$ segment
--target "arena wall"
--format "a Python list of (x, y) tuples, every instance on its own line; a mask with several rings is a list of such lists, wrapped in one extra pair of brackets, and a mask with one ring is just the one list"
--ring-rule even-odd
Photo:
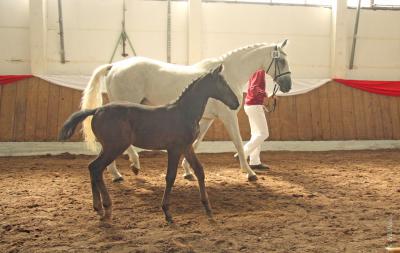
[[(201, 39), (200, 54), (202, 58), (218, 56), (232, 49), (257, 42), (273, 42), (289, 38), (291, 44), (287, 49), (294, 78), (331, 78), (332, 42), (332, 9), (323, 7), (287, 6), (275, 6), (260, 4), (202, 2), (201, 17), (201, 28), (198, 32)], [(96, 66), (108, 62), (121, 30), (122, 1), (88, 0), (75, 0), (63, 1), (66, 64), (60, 63), (57, 0), (47, 0), (46, 33), (46, 72), (41, 74), (90, 74)], [(400, 12), (393, 10), (371, 10), (363, 9), (361, 13), (355, 60), (355, 68), (347, 71), (341, 78), (355, 79), (400, 80), (400, 58), (395, 56), (400, 55), (400, 30), (397, 26), (400, 22)], [(1, 0), (0, 8), (0, 48), (4, 48), (0, 57), (0, 74), (31, 74), (30, 16), (29, 0)], [(167, 5), (166, 1), (149, 1), (127, 0), (126, 26), (127, 31), (138, 54), (165, 61), (167, 46), (166, 35)], [(188, 64), (188, 5), (186, 1), (172, 1), (172, 46), (171, 51), (172, 63)], [(337, 21), (344, 24), (346, 40), (344, 54), (348, 65), (355, 17), (355, 9), (346, 9), (343, 20)], [(115, 60), (121, 59), (119, 47)]]
[[(317, 89), (305, 94), (285, 97), (279, 97), (278, 104), (276, 111), (267, 115), (270, 133), (270, 140), (292, 141), (299, 140), (400, 140), (400, 98), (372, 94), (348, 87), (335, 82), (331, 82)], [(45, 141), (56, 141), (58, 132), (66, 118), (73, 112), (78, 110), (81, 96), (81, 91), (55, 85), (35, 77), (0, 87), (0, 142)], [(229, 140), (229, 136), (221, 122), (216, 121), (207, 133), (206, 140)], [(250, 132), (247, 118), (242, 109), (239, 114), (239, 122), (242, 136), (245, 141), (249, 138)], [(71, 141), (81, 141), (80, 133), (75, 133)]]
[[(201, 39), (200, 49), (202, 58), (218, 56), (232, 49), (255, 42), (266, 41), (274, 42), (286, 38), (290, 38), (290, 45), (287, 49), (293, 78), (331, 78), (333, 37), (332, 32), (333, 15), (331, 7), (277, 6), (249, 3), (219, 3), (201, 2), (201, 28), (198, 32)], [(400, 117), (399, 98), (374, 95), (332, 82), (307, 94), (289, 97), (281, 97), (276, 112), (268, 115), (271, 135), (270, 140), (374, 140), (379, 139), (398, 140), (400, 133), (399, 121)], [(122, 1), (88, 0), (77, 0), (63, 1), (65, 40), (67, 64), (60, 64), (57, 6), (57, 0), (46, 0), (45, 45), (46, 70), (44, 74), (89, 75), (95, 67), (108, 61), (121, 29)], [(0, 87), (0, 141), (55, 141), (59, 127), (71, 112), (78, 109), (81, 91), (57, 86), (37, 78), (31, 79)], [(347, 69), (341, 78), (379, 80), (400, 80), (400, 48), (399, 11), (389, 10), (371, 10), (363, 9), (361, 13), (354, 69)], [(29, 0), (1, 0), (0, 5), (0, 59), (0, 74), (31, 74), (32, 36)], [(127, 0), (127, 31), (138, 54), (166, 61), (167, 1), (149, 1)], [(172, 63), (188, 64), (188, 3), (184, 1), (172, 1)], [(344, 24), (346, 41), (344, 52), (347, 64), (349, 55), (354, 24), (355, 10), (347, 8), (343, 19), (336, 21)], [(227, 133), (220, 122), (215, 122), (206, 137), (207, 140), (229, 140)], [(239, 115), (242, 138), (249, 139), (249, 126), (245, 114), (241, 111)], [(121, 59), (119, 47), (115, 60)], [(77, 133), (72, 140), (81, 140)]]

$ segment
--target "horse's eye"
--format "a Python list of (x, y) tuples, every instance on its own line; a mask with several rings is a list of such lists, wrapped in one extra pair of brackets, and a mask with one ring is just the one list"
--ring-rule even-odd
[(278, 62), (283, 68), (286, 64), (286, 63), (285, 59), (281, 58), (279, 58), (278, 61)]

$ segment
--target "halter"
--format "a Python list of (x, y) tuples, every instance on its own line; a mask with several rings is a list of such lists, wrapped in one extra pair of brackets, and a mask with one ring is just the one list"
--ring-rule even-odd
[[(267, 105), (268, 106), (264, 106), (264, 110), (267, 112), (273, 112), (275, 111), (276, 103), (276, 98), (275, 96), (278, 91), (280, 87), (280, 86), (276, 80), (280, 77), (289, 74), (291, 74), (291, 72), (289, 71), (282, 73), (280, 71), (279, 64), (277, 63), (277, 59), (279, 59), (281, 55), (280, 51), (278, 51), (278, 47), (276, 45), (275, 50), (274, 49), (271, 53), (272, 60), (267, 69), (266, 73), (268, 73), (273, 63), (274, 65), (274, 77), (273, 79), (274, 85), (272, 97), (274, 100), (272, 106), (269, 105), (269, 101)], [(278, 70), (278, 75), (277, 73)]]

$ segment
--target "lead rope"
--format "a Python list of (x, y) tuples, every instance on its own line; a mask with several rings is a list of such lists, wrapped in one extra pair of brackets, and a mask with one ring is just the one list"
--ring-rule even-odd
[(263, 109), (268, 113), (274, 112), (277, 104), (276, 94), (279, 89), (279, 87), (275, 84), (273, 91), (273, 93), (271, 97), (273, 100), (273, 102), (271, 106), (269, 101), (268, 99), (268, 103), (267, 105), (263, 105)]
[(273, 81), (275, 85), (274, 85), (272, 97), (273, 101), (272, 105), (271, 106), (269, 101), (268, 99), (268, 103), (265, 107), (265, 105), (263, 105), (264, 112), (265, 111), (268, 113), (274, 112), (276, 108), (277, 103), (276, 94), (278, 92), (279, 88), (276, 81), (275, 81), (277, 76), (276, 73), (277, 69), (278, 71), (278, 75), (280, 75), (280, 71), (279, 66), (277, 63), (276, 58), (273, 58), (267, 70), (267, 74), (269, 72), (270, 68), (274, 62), (274, 77)]

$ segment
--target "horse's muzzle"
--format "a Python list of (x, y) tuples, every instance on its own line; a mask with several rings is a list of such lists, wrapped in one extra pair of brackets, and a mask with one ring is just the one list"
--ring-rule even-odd
[(232, 110), (236, 110), (240, 105), (238, 101), (237, 102), (237, 98), (236, 101), (233, 103), (232, 104), (229, 108)]
[(283, 75), (285, 76), (281, 76), (275, 81), (279, 84), (280, 90), (281, 92), (286, 93), (290, 91), (292, 86), (292, 81), (290, 75)]

